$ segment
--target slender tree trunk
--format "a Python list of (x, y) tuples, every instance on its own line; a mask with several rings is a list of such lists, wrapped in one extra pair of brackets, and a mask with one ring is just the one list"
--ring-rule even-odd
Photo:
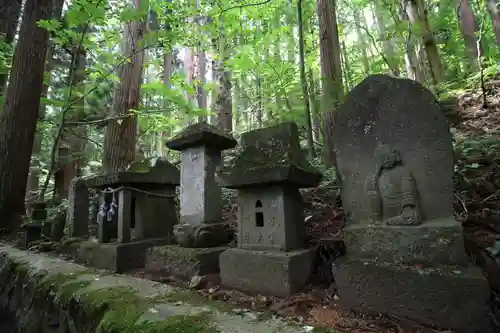
[(498, 1), (492, 0), (485, 0), (485, 3), (488, 9), (491, 18), (497, 46), (500, 46), (500, 17)]
[(382, 2), (376, 1), (374, 3), (374, 12), (379, 34), (379, 39), (381, 40), (384, 52), (385, 57), (387, 60), (387, 65), (392, 75), (396, 76), (400, 76), (399, 65), (395, 53), (392, 38), (388, 34), (386, 26), (386, 19), (383, 11)]
[(457, 19), (459, 26), (465, 45), (468, 62), (467, 61), (467, 66), (470, 72), (474, 72), (479, 69), (478, 62), (478, 58), (481, 54), (481, 47), (478, 51), (478, 41), (476, 35), (478, 28), (476, 18), (468, 0), (457, 0), (457, 4), (456, 11)]
[[(0, 0), (0, 41), (4, 40), (3, 41), (9, 45), (12, 45), (15, 35), (16, 30), (18, 23), (19, 18), (21, 14), (21, 8), (22, 0)], [(2, 96), (4, 91), (7, 80), (8, 74), (0, 71), (0, 96)]]
[[(128, 22), (125, 26), (124, 37), (124, 56), (131, 59), (121, 65), (119, 75), (120, 79), (120, 83), (115, 93), (114, 98), (112, 116), (121, 118), (110, 120), (107, 125), (104, 146), (104, 156), (103, 163), (105, 171), (115, 171), (124, 169), (135, 160), (136, 154), (137, 128), (137, 120), (136, 116), (130, 113), (129, 110), (138, 108), (140, 101), (140, 90), (144, 60), (143, 39), (146, 27), (145, 20)], [(135, 8), (140, 8), (140, 0), (134, 0)]]
[(311, 113), (310, 106), (310, 102), (308, 94), (308, 88), (305, 67), (304, 35), (303, 19), (302, 14), (302, 0), (297, 0), (297, 14), (299, 33), (299, 54), (300, 76), (301, 85), (304, 105), (304, 109), (306, 120), (306, 125), (308, 148), (311, 157), (316, 157), (312, 129)]
[(317, 6), (319, 26), (320, 41), (321, 72), (323, 81), (322, 90), (322, 101), (321, 106), (324, 117), (324, 157), (325, 163), (329, 166), (335, 166), (335, 161), (334, 147), (332, 140), (332, 129), (334, 121), (334, 113), (341, 103), (344, 97), (342, 81), (342, 74), (339, 36), (337, 24), (335, 0), (317, 0)]
[(354, 18), (354, 22), (356, 27), (356, 32), (358, 44), (361, 51), (361, 60), (363, 67), (363, 71), (364, 75), (369, 75), (370, 70), (369, 66), (369, 62), (367, 52), (369, 46), (363, 33), (362, 32), (362, 26), (365, 26), (365, 20), (360, 17), (363, 13), (356, 10), (355, 9), (353, 13)]
[(445, 79), (445, 73), (443, 65), (428, 18), (428, 12), (425, 6), (424, 0), (405, 0), (405, 7), (407, 8), (406, 12), (408, 13), (410, 20), (413, 25), (418, 26), (421, 35), (423, 48), (424, 48), (427, 58), (429, 67), (429, 71), (432, 77), (433, 84), (437, 85)]
[[(71, 180), (77, 176), (77, 170), (82, 168), (84, 163), (84, 159), (82, 154), (84, 147), (82, 136), (85, 137), (85, 131), (83, 126), (64, 125), (66, 129), (60, 138), (58, 150), (57, 168), (54, 174), (54, 197), (58, 200), (64, 199), (68, 197), (68, 191)], [(69, 77), (69, 83), (71, 87), (71, 100), (76, 102), (69, 112), (68, 122), (77, 122), (85, 117), (84, 108), (84, 99), (80, 97), (84, 95), (82, 84), (84, 82), (86, 71), (86, 53), (84, 49), (77, 46), (73, 51), (73, 61), (71, 65)]]
[(30, 164), (30, 160), (39, 112), (46, 56), (48, 45), (48, 32), (38, 26), (39, 20), (51, 19), (53, 0), (27, 0), (24, 9), (23, 20), (19, 36), (19, 40), (14, 54), (10, 81), (7, 88), (5, 104), (3, 111), (0, 115), (0, 132), (2, 136), (0, 140), (0, 185), (0, 211), (1, 221), (0, 227), (6, 228), (17, 227), (20, 222), (19, 218), (24, 212), (24, 205), (25, 193)]

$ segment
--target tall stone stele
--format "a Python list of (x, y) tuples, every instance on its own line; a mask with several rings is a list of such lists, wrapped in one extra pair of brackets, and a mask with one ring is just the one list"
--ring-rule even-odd
[(303, 208), (303, 199), (298, 189), (317, 186), (323, 176), (309, 164), (300, 148), (298, 130), (296, 123), (283, 123), (275, 126), (244, 133), (241, 138), (242, 150), (230, 165), (221, 170), (222, 183), (226, 187), (238, 190), (238, 247), (229, 249), (220, 255), (220, 273), (223, 285), (246, 292), (286, 297), (300, 291), (306, 283), (311, 271), (314, 251), (307, 247)]
[(220, 246), (228, 243), (229, 239), (226, 226), (222, 224), (222, 199), (221, 188), (216, 179), (216, 173), (221, 163), (221, 151), (237, 146), (237, 141), (231, 136), (221, 131), (216, 127), (205, 122), (201, 122), (187, 127), (166, 144), (168, 148), (179, 151), (181, 159), (180, 216), (180, 224), (174, 227), (174, 233), (178, 244), (184, 247), (193, 248), (204, 248)]
[(464, 250), (462, 225), (454, 219), (452, 201), (454, 160), (451, 134), (439, 105), (432, 93), (415, 81), (376, 75), (368, 77), (349, 93), (344, 104), (336, 111), (335, 124), (332, 131), (337, 165), (342, 186), (342, 200), (348, 219), (344, 234), (348, 256), (334, 263), (333, 272), (341, 301), (349, 308), (364, 312), (391, 314), (417, 322), (467, 333), (488, 331), (488, 285), (480, 270), (472, 265)]

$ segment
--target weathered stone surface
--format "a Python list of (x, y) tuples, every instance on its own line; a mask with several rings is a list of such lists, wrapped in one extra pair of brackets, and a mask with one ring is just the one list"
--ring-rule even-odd
[(375, 313), (388, 313), (420, 323), (437, 326), (446, 329), (452, 329), (462, 333), (480, 333), (489, 332), (490, 323), (487, 302), (489, 298), (489, 286), (479, 270), (464, 267), (456, 268), (443, 266), (439, 269), (433, 268), (419, 268), (415, 266), (395, 265), (388, 263), (384, 265), (379, 262), (362, 261), (346, 259), (342, 259), (334, 263), (333, 271), (341, 302), (346, 306), (357, 311)]
[(214, 302), (206, 304), (194, 294), (166, 285), (127, 276), (111, 275), (51, 257), (16, 250), (8, 246), (0, 246), (0, 314), (2, 332), (43, 333), (65, 332), (70, 333), (98, 333), (177, 332), (218, 333), (251, 333), (255, 332), (278, 333), (306, 333), (310, 328), (288, 325), (281, 319), (260, 320), (257, 315), (242, 316), (233, 313)]
[(433, 220), (432, 224), (425, 224), (420, 226), (410, 227), (364, 226), (355, 225), (344, 229), (344, 241), (348, 246), (348, 253), (349, 257), (387, 262), (396, 264), (403, 263), (410, 265), (419, 264), (435, 266), (439, 265), (470, 266), (470, 261), (464, 250), (462, 225), (453, 219), (441, 219)]
[(146, 253), (147, 249), (156, 246), (165, 245), (171, 243), (171, 240), (167, 238), (152, 238), (152, 239), (136, 241), (129, 243), (110, 243), (102, 244), (91, 241), (81, 242), (78, 246), (72, 253), (74, 258), (77, 262), (83, 263), (97, 268), (110, 270), (119, 273), (128, 271), (139, 268), (144, 268), (146, 264)]
[(209, 149), (206, 147), (196, 147), (181, 151), (181, 176), (180, 199), (180, 223), (185, 224), (198, 225), (204, 223), (220, 223), (222, 216), (222, 212), (221, 191), (220, 186), (216, 180), (215, 176), (221, 162), (221, 154), (220, 150)]
[(303, 203), (302, 197), (298, 189), (286, 186), (277, 186), (279, 185), (262, 188), (251, 188), (239, 190), (238, 199), (238, 245), (240, 248), (253, 250), (267, 250), (288, 251), (296, 249), (302, 249), (307, 246), (306, 241), (306, 232), (304, 224)]
[(175, 150), (182, 151), (189, 148), (200, 147), (205, 147), (219, 151), (233, 148), (237, 145), (237, 141), (230, 135), (223, 132), (216, 127), (205, 122), (200, 122), (187, 127), (168, 142), (166, 144), (168, 148)]
[(84, 237), (88, 236), (89, 212), (89, 192), (84, 180), (81, 178), (75, 178), (71, 180), (68, 193), (68, 208), (66, 218), (66, 224), (68, 227), (68, 233), (69, 237)]
[(332, 131), (338, 169), (342, 180), (342, 196), (344, 208), (349, 215), (350, 223), (367, 223), (370, 219), (365, 187), (365, 183), (368, 177), (377, 171), (376, 150), (381, 144), (388, 144), (399, 151), (405, 166), (414, 175), (424, 220), (452, 216), (453, 162), (452, 140), (450, 132), (439, 105), (433, 94), (417, 82), (407, 79), (398, 79), (383, 75), (373, 75), (365, 79), (348, 93), (345, 103), (335, 112), (335, 124)]
[(223, 227), (218, 227), (222, 220), (222, 206), (221, 189), (216, 179), (216, 174), (221, 162), (221, 151), (236, 146), (237, 142), (233, 137), (221, 131), (216, 127), (203, 122), (189, 126), (166, 144), (169, 148), (181, 151), (180, 221), (180, 225), (173, 230), (179, 245), (186, 247), (206, 247), (217, 246), (227, 243), (228, 236)]
[(321, 173), (310, 165), (301, 150), (299, 140), (298, 126), (291, 121), (270, 127), (243, 133), (241, 139), (242, 149), (236, 158), (228, 165), (222, 168), (220, 174), (223, 186), (237, 189), (247, 187), (288, 183), (297, 185), (299, 187), (313, 187), (318, 185), (322, 177)]
[(162, 187), (165, 185), (178, 186), (180, 183), (180, 174), (179, 170), (165, 159), (155, 157), (142, 160), (132, 163), (128, 169), (124, 171), (117, 172), (93, 176), (85, 179), (85, 183), (88, 188), (103, 188), (125, 186), (143, 187), (147, 188)]
[(266, 251), (253, 251), (236, 248), (232, 248), (223, 252), (220, 256), (221, 279), (224, 286), (249, 293), (283, 297), (288, 297), (302, 290), (308, 279), (311, 271), (314, 253), (313, 249), (300, 250), (288, 252)]
[(219, 257), (221, 253), (227, 249), (227, 247), (197, 248), (189, 248), (173, 245), (167, 246), (159, 246), (148, 249), (146, 256), (146, 268), (164, 271), (169, 274), (188, 281), (192, 279), (193, 277), (219, 273)]
[(350, 92), (345, 103), (337, 110), (333, 135), (338, 168), (342, 183), (342, 201), (347, 213), (347, 225), (343, 232), (348, 256), (334, 265), (333, 273), (341, 301), (347, 306), (363, 312), (382, 313), (405, 317), (421, 323), (457, 329), (461, 332), (484, 332), (489, 295), (486, 281), (480, 270), (470, 264), (464, 249), (461, 224), (454, 220), (452, 206), (453, 149), (451, 135), (439, 105), (430, 91), (414, 81), (375, 75), (367, 78)]

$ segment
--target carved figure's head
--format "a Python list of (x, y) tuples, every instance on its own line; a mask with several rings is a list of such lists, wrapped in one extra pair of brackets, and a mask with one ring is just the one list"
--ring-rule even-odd
[(389, 145), (385, 144), (381, 144), (376, 150), (375, 154), (378, 162), (383, 169), (390, 169), (394, 167), (402, 162), (400, 153), (397, 149), (393, 148)]

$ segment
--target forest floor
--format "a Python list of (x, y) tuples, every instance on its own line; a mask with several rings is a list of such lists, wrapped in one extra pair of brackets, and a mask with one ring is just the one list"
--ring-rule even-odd
[[(494, 293), (500, 295), (500, 270), (499, 266), (500, 238), (500, 74), (486, 82), (487, 109), (484, 105), (482, 88), (453, 92), (445, 102), (445, 113), (455, 137), (456, 156), (454, 205), (456, 218), (462, 221), (465, 230), (467, 251), (475, 261), (487, 274)], [(239, 292), (221, 289), (219, 281), (215, 278), (198, 291), (201, 295), (255, 310), (265, 310), (318, 327), (333, 328), (345, 333), (413, 333), (452, 332), (436, 330), (397, 318), (365, 316), (343, 310), (339, 307), (334, 283), (320, 287), (310, 287), (304, 292), (287, 299), (259, 296), (250, 296)], [(311, 242), (318, 247), (316, 265), (320, 265), (316, 281), (324, 282), (331, 279), (330, 264), (335, 258), (343, 254), (344, 249), (340, 241), (343, 221), (343, 211), (338, 187), (332, 183), (325, 182), (320, 187), (304, 191), (303, 196), (306, 203), (306, 223)], [(236, 227), (236, 204), (228, 194), (224, 211), (224, 218)], [(159, 276), (153, 272), (140, 271), (136, 275), (156, 280), (166, 280), (170, 283), (184, 284), (182, 282)]]

